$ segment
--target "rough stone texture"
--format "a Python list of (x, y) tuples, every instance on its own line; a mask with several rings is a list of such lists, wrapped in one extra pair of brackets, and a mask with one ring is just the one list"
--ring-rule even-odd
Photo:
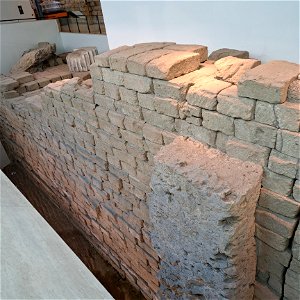
[(222, 114), (237, 118), (240, 118), (245, 120), (249, 120), (253, 119), (255, 106), (255, 101), (251, 99), (240, 97), (238, 97), (237, 90), (237, 86), (233, 85), (225, 89), (220, 92), (217, 97), (218, 104), (217, 105), (217, 111)]
[(192, 53), (175, 51), (169, 54), (163, 56), (159, 58), (153, 60), (146, 65), (146, 70), (147, 76), (159, 79), (170, 80), (174, 78), (193, 71), (199, 67), (200, 63), (200, 54), (196, 53)]
[(213, 110), (217, 107), (217, 95), (223, 90), (227, 88), (232, 84), (215, 79), (212, 77), (207, 78), (200, 78), (198, 82), (189, 89), (188, 93), (186, 98), (189, 104), (201, 107), (206, 109)]
[(124, 46), (119, 47), (106, 52), (100, 54), (96, 56), (95, 57), (95, 62), (98, 66), (103, 67), (109, 67), (109, 57), (119, 52), (129, 49), (129, 46), (124, 45)]
[(96, 47), (83, 47), (78, 49), (77, 49), (70, 53), (66, 56), (66, 60), (69, 68), (71, 72), (80, 72), (87, 71), (90, 69), (90, 65), (94, 63), (95, 61), (94, 57), (96, 56), (98, 52)]
[(275, 113), (279, 127), (283, 129), (286, 129), (292, 131), (299, 132), (300, 118), (300, 104), (286, 102), (281, 105), (275, 105)]
[(152, 81), (150, 78), (137, 75), (133, 74), (124, 74), (124, 84), (127, 89), (130, 89), (135, 90), (141, 93), (146, 93), (151, 92), (152, 86)]
[(226, 48), (222, 48), (217, 50), (216, 50), (211, 53), (208, 58), (210, 60), (216, 61), (222, 58), (229, 56), (235, 57), (242, 58), (246, 59), (249, 58), (249, 52), (240, 50)]
[(29, 50), (29, 51), (23, 54), (23, 55), (16, 64), (12, 67), (10, 72), (13, 73), (18, 73), (24, 71), (26, 71), (32, 67), (47, 59), (55, 52), (55, 48), (56, 48), (55, 44), (44, 43), (40, 43), (36, 49)]
[(257, 60), (253, 59), (243, 59), (235, 57), (230, 56), (219, 59), (215, 63), (215, 67), (216, 65), (217, 71), (216, 78), (219, 79), (236, 84), (238, 83), (242, 75), (248, 70), (258, 66), (261, 62)]
[(300, 103), (300, 81), (298, 77), (298, 80), (293, 80), (289, 86), (288, 90), (287, 101), (294, 103)]
[(277, 150), (283, 153), (291, 156), (297, 158), (299, 158), (300, 140), (300, 134), (298, 133), (292, 132), (285, 130), (278, 130), (277, 136), (276, 147)]
[[(180, 138), (176, 138), (174, 142), (165, 147), (157, 154), (155, 167), (151, 182), (153, 190), (149, 204), (150, 212), (150, 218), (153, 228), (152, 237), (154, 245), (162, 259), (159, 275), (162, 281), (161, 292), (166, 298), (180, 299), (200, 296), (211, 299), (236, 298), (252, 299), (253, 293), (253, 285), (255, 278), (255, 252), (253, 236), (255, 203), (259, 194), (262, 169), (254, 164), (246, 163), (230, 158), (216, 150), (209, 149), (202, 144)], [(204, 243), (209, 238), (211, 243)]]
[(190, 45), (174, 44), (166, 47), (165, 48), (165, 49), (179, 51), (185, 51), (199, 53), (200, 55), (200, 62), (203, 62), (207, 60), (208, 53), (208, 49), (207, 46), (199, 45)]
[(255, 119), (257, 122), (273, 126), (277, 126), (277, 123), (275, 113), (274, 105), (266, 102), (258, 101), (256, 102), (255, 111)]
[(271, 103), (282, 103), (286, 101), (287, 96), (288, 88), (292, 80), (296, 79), (299, 73), (299, 67), (297, 64), (291, 63), (284, 61), (272, 61), (270, 62), (259, 66), (253, 69), (247, 71), (239, 81), (238, 90), (239, 95)]

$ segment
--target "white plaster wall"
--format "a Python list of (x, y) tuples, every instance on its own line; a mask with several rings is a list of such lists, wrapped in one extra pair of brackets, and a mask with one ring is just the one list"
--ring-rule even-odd
[(38, 42), (42, 42), (46, 41), (52, 43), (56, 43), (57, 47), (57, 52), (63, 52), (63, 48), (61, 38), (58, 29), (57, 25), (56, 20), (49, 20), (45, 21), (32, 21), (17, 23), (0, 23), (0, 39), (1, 43), (0, 64), (0, 71), (4, 74), (8, 73), (13, 64), (21, 57), (22, 53), (27, 50), (35, 46)]
[(252, 57), (265, 61), (273, 59), (282, 59), (295, 62), (299, 62), (299, 1), (293, 1), (164, 1), (101, 1), (110, 48), (122, 45), (150, 41), (175, 41), (179, 43), (197, 43), (207, 45), (211, 51), (224, 47), (249, 50)]
[(85, 34), (69, 33), (61, 32), (60, 34), (64, 51), (72, 51), (73, 49), (82, 47), (87, 46), (96, 46), (98, 50), (99, 53), (109, 50), (108, 42), (107, 37), (106, 35), (92, 34)]

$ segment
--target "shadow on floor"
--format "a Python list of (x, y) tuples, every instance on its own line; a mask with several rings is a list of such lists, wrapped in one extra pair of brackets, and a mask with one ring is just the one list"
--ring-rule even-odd
[(23, 170), (16, 165), (12, 164), (3, 169), (3, 171), (7, 176), (49, 224), (81, 260), (116, 300), (141, 300), (145, 299), (142, 294), (138, 291), (126, 280), (122, 278), (119, 274), (110, 264), (106, 262), (93, 246), (75, 226), (70, 222), (66, 216), (42, 190), (37, 185), (37, 184), (28, 178), (28, 175), (22, 171)]

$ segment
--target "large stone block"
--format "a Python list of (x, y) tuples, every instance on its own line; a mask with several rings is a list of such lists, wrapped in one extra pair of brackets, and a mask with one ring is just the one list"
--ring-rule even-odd
[(111, 83), (117, 85), (124, 85), (124, 73), (117, 71), (111, 70), (108, 68), (102, 68), (102, 72), (103, 80), (106, 82)]
[(277, 129), (273, 127), (255, 122), (253, 121), (246, 121), (238, 119), (237, 118), (234, 122), (235, 126), (235, 136), (240, 139), (250, 142), (254, 143), (271, 148), (274, 148), (275, 146), (277, 131)]
[(300, 81), (298, 77), (298, 80), (296, 80), (292, 81), (290, 85), (289, 85), (287, 97), (287, 101), (291, 102), (292, 103), (300, 103)]
[(221, 79), (232, 83), (237, 84), (241, 77), (246, 71), (251, 69), (259, 65), (260, 65), (260, 61), (253, 59), (244, 59), (231, 56), (227, 56), (216, 61), (215, 64), (217, 71), (216, 77), (217, 79)]
[[(209, 299), (229, 298), (244, 299), (251, 299), (253, 295), (253, 285), (255, 278), (254, 214), (256, 202), (259, 194), (262, 169), (256, 165), (231, 158), (217, 150), (209, 148), (200, 143), (178, 137), (174, 142), (162, 148), (155, 158), (155, 166), (151, 181), (153, 191), (149, 200), (150, 218), (153, 228), (151, 235), (153, 245), (162, 259), (160, 266), (159, 276), (161, 280), (160, 295), (166, 298), (183, 299), (194, 297), (201, 295)], [(203, 242), (209, 238), (209, 243)]]
[(247, 71), (240, 80), (238, 86), (238, 92), (240, 96), (252, 98), (262, 101), (273, 103), (282, 103), (286, 101), (288, 88), (291, 82), (296, 79), (299, 73), (299, 65), (292, 63), (284, 61), (273, 61), (263, 64), (253, 69)]
[(105, 67), (109, 68), (109, 57), (119, 52), (129, 49), (130, 47), (125, 45), (111, 50), (100, 54), (95, 56), (95, 63), (96, 65), (101, 67)]
[(240, 97), (238, 97), (237, 90), (237, 85), (233, 85), (225, 89), (220, 92), (217, 97), (218, 104), (217, 105), (217, 111), (225, 115), (246, 120), (252, 120), (254, 115), (255, 101), (251, 99)]
[(265, 102), (260, 101), (256, 101), (255, 112), (255, 119), (257, 122), (273, 126), (277, 126), (277, 123), (275, 113), (274, 104), (272, 104)]
[(174, 78), (193, 71), (199, 68), (200, 62), (200, 54), (196, 53), (192, 53), (176, 51), (169, 54), (163, 56), (159, 58), (153, 60), (146, 65), (146, 72), (147, 76), (159, 79), (170, 80)]
[(154, 107), (155, 109), (158, 113), (172, 117), (178, 118), (179, 116), (178, 107), (178, 103), (177, 101), (172, 99), (155, 97), (154, 100)]
[(208, 58), (210, 60), (216, 61), (224, 57), (230, 56), (234, 57), (243, 58), (249, 58), (249, 52), (247, 51), (232, 49), (226, 48), (222, 48), (217, 50), (216, 50), (211, 53)]
[(207, 60), (208, 53), (208, 49), (207, 46), (199, 45), (181, 44), (173, 44), (163, 48), (166, 49), (170, 50), (181, 51), (194, 52), (200, 54), (200, 62), (203, 62)]
[(188, 91), (186, 98), (189, 104), (201, 107), (210, 110), (215, 110), (217, 105), (217, 95), (223, 90), (232, 85), (226, 82), (215, 79), (212, 77), (203, 77), (198, 80), (196, 84), (191, 87)]

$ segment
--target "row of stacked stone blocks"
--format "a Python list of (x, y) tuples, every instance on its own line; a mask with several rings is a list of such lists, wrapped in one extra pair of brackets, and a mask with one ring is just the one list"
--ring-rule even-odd
[[(94, 85), (100, 94), (104, 94), (105, 98), (99, 96), (99, 105), (107, 108), (107, 96), (113, 98), (115, 109), (123, 114), (128, 114), (172, 134), (176, 133), (197, 139), (243, 160), (249, 160), (264, 166), (263, 188), (257, 212), (257, 236), (263, 252), (270, 246), (285, 254), (296, 224), (299, 211), (299, 176), (298, 172), (299, 138), (299, 66), (288, 62), (276, 61), (261, 65), (258, 60), (227, 57), (214, 62), (200, 63), (205, 60), (200, 54), (197, 61), (189, 60), (183, 55), (176, 54), (175, 61), (170, 61), (171, 54), (166, 54), (157, 50), (146, 50), (137, 45), (132, 48), (122, 47), (97, 57), (96, 64), (101, 67), (103, 82), (94, 80)], [(258, 261), (258, 273), (259, 279), (270, 285), (274, 291), (281, 295), (283, 275), (287, 262), (276, 262), (278, 268), (273, 268), (266, 262), (273, 257), (262, 259)], [(178, 50), (192, 50), (192, 46), (172, 46)], [(179, 71), (172, 74), (170, 65), (177, 67)], [(113, 93), (114, 85), (123, 87)], [(159, 144), (160, 138), (150, 141)], [(102, 79), (100, 73), (98, 68), (98, 79)], [(132, 93), (131, 98), (124, 93)], [(129, 103), (123, 104), (122, 99)], [(158, 59), (156, 55), (161, 55)], [(289, 212), (290, 207), (293, 211)]]
[[(22, 134), (29, 137), (32, 132), (37, 136), (22, 143), (22, 135), (18, 135), (15, 143), (32, 147), (41, 146), (39, 152), (22, 148), (24, 160), (34, 167), (37, 161), (33, 154), (38, 154), (42, 161), (36, 171), (53, 188), (60, 191), (66, 190), (75, 197), (70, 202), (71, 210), (87, 232), (101, 242), (102, 252), (107, 253), (108, 259), (124, 272), (129, 279), (149, 297), (156, 295), (159, 284), (156, 275), (159, 259), (151, 245), (148, 206), (150, 189), (149, 184), (154, 164), (154, 157), (162, 146), (171, 143), (177, 135), (188, 136), (225, 152), (242, 160), (249, 160), (264, 167), (263, 187), (256, 212), (258, 261), (257, 270), (258, 280), (272, 288), (275, 293), (281, 294), (285, 272), (291, 261), (291, 255), (288, 246), (293, 236), (299, 210), (299, 188), (298, 161), (299, 127), (298, 110), (299, 93), (298, 66), (285, 62), (277, 62), (261, 65), (259, 61), (251, 59), (223, 58), (214, 63), (207, 61), (207, 48), (199, 45), (178, 45), (171, 43), (152, 43), (119, 48), (96, 57), (96, 63), (92, 68), (93, 89), (89, 81), (80, 87), (76, 78), (47, 86), (41, 120), (43, 126), (39, 127), (31, 120), (38, 112), (23, 113), (35, 101), (13, 104), (14, 108), (21, 106), (23, 124), (14, 127), (31, 129)], [(253, 82), (260, 87), (260, 93), (246, 95)], [(13, 114), (19, 114), (19, 110), (6, 108), (7, 115), (12, 115), (8, 123), (14, 121)], [(280, 95), (273, 103), (268, 95), (269, 88), (274, 96), (277, 90)], [(54, 168), (48, 161), (55, 161), (55, 171), (50, 177), (48, 168)], [(275, 79), (269, 68), (276, 68)], [(73, 183), (65, 184), (66, 178), (71, 178)], [(250, 73), (256, 70), (261, 70), (257, 76)], [(265, 92), (265, 98), (260, 97)]]

